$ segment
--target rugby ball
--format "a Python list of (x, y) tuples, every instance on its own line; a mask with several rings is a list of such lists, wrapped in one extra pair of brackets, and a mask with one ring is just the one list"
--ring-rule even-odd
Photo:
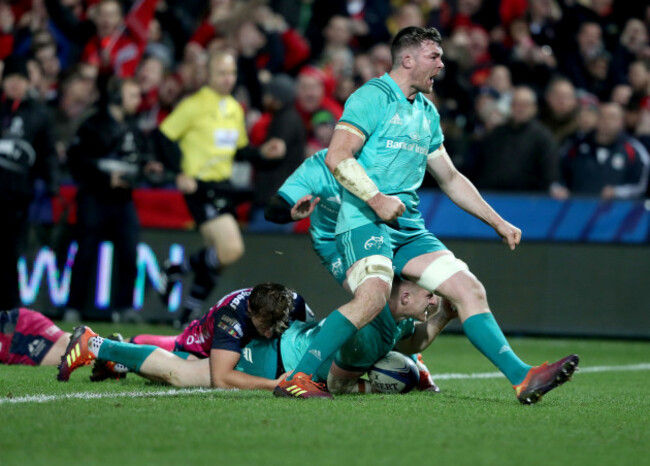
[(419, 372), (413, 360), (410, 358), (396, 351), (391, 351), (386, 356), (375, 363), (368, 371), (368, 375), (372, 388), (373, 392), (390, 394), (407, 393), (419, 385)]

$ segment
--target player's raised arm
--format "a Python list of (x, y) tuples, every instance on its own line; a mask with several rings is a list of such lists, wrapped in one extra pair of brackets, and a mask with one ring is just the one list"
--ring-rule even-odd
[(427, 170), (435, 179), (441, 188), (454, 203), (464, 210), (491, 226), (509, 247), (513, 251), (521, 239), (521, 230), (503, 219), (482, 197), (476, 188), (453, 164), (443, 145), (428, 155)]
[(362, 148), (366, 138), (362, 131), (349, 124), (340, 122), (336, 128), (326, 156), (325, 162), (337, 181), (348, 191), (368, 204), (382, 221), (392, 222), (405, 212), (405, 205), (397, 197), (383, 195), (354, 156)]

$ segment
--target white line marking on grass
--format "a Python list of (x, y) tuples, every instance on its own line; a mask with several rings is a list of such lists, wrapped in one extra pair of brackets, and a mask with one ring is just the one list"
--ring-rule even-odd
[[(86, 400), (101, 399), (124, 398), (168, 397), (229, 391), (234, 390), (218, 389), (196, 388), (190, 388), (186, 389), (175, 389), (152, 391), (137, 391), (106, 393), (86, 393), (82, 392), (54, 395), (42, 394), (22, 396), (13, 398), (0, 398), (0, 404), (38, 403), (42, 403), (61, 400), (68, 400), (79, 399)], [(650, 363), (637, 364), (620, 366), (596, 366), (580, 368), (578, 374), (605, 372), (632, 371), (641, 371), (650, 370)], [(499, 372), (489, 372), (485, 373), (474, 373), (466, 374), (458, 373), (432, 374), (433, 380), (470, 379), (484, 379), (505, 377)]]
[(0, 404), (7, 403), (41, 403), (60, 400), (79, 399), (89, 400), (94, 399), (117, 398), (134, 398), (157, 397), (166, 397), (171, 396), (199, 394), (235, 390), (199, 388), (191, 388), (187, 389), (176, 389), (152, 391), (138, 391), (107, 393), (87, 393), (81, 392), (57, 395), (37, 394), (39, 395), (30, 395), (12, 398), (0, 398)]
[[(595, 366), (579, 368), (576, 374), (603, 372), (632, 371), (637, 371), (650, 370), (650, 363), (637, 364), (620, 366)], [(486, 373), (476, 373), (466, 374), (458, 373), (436, 374), (432, 374), (432, 379), (437, 380), (466, 379), (478, 379), (499, 378), (505, 376), (500, 372), (488, 372)]]

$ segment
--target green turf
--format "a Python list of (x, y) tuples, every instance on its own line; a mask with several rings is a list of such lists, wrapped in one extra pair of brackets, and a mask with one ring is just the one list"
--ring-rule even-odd
[[(60, 396), (75, 393), (96, 393), (105, 396), (100, 399), (58, 399), (46, 402), (0, 403), (0, 465), (152, 464), (279, 465), (511, 465), (591, 465), (650, 464), (647, 445), (650, 438), (650, 370), (588, 373), (588, 367), (650, 363), (650, 343), (636, 342), (512, 338), (511, 345), (524, 360), (536, 364), (577, 352), (581, 357), (582, 373), (534, 406), (522, 406), (515, 400), (513, 391), (504, 378), (470, 379), (438, 379), (443, 394), (430, 394), (338, 396), (335, 401), (274, 399), (270, 393), (226, 391), (182, 392), (176, 396), (118, 397), (119, 393), (172, 390), (129, 374), (126, 380), (93, 384), (88, 381), (89, 367), (76, 371), (68, 384), (56, 382), (54, 368), (0, 366), (0, 397), (4, 400), (39, 394)], [(494, 368), (461, 336), (442, 336), (424, 355), (425, 360), (435, 374), (495, 372)], [(172, 333), (171, 328), (122, 326), (123, 333)], [(95, 325), (94, 329), (104, 333), (115, 330), (109, 325)]]

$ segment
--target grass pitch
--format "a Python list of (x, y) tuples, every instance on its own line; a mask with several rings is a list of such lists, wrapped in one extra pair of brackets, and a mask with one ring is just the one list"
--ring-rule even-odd
[[(270, 393), (258, 391), (180, 390), (153, 384), (130, 373), (126, 380), (97, 383), (89, 382), (90, 367), (77, 370), (66, 385), (55, 380), (56, 368), (0, 366), (0, 465), (138, 464), (306, 465), (523, 465), (649, 465), (650, 427), (650, 342), (510, 338), (510, 343), (522, 359), (533, 364), (555, 360), (575, 351), (581, 358), (580, 369), (571, 382), (548, 394), (540, 404), (524, 407), (517, 402), (511, 387), (463, 336), (443, 335), (423, 355), (443, 393), (415, 393), (404, 395), (362, 395), (338, 396), (334, 401), (274, 399)], [(120, 326), (123, 335), (142, 333), (171, 333), (168, 327)], [(104, 334), (115, 330), (114, 326), (95, 324), (92, 329)]]

